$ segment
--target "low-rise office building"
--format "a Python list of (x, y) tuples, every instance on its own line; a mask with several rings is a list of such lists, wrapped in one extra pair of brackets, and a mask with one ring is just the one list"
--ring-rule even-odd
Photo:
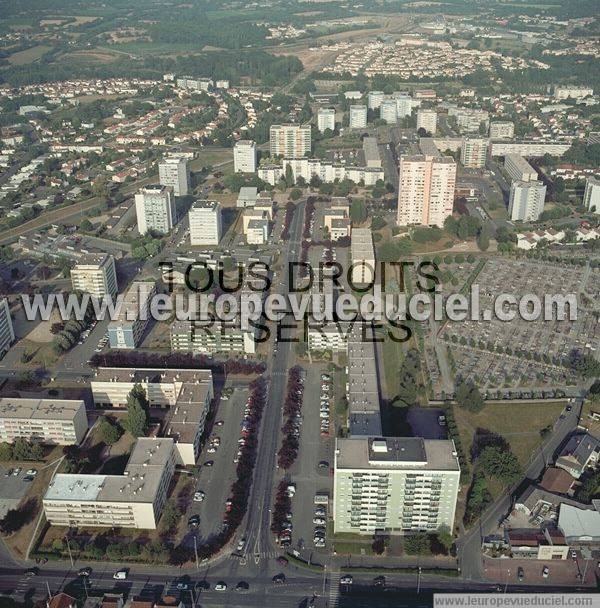
[(61, 445), (79, 445), (87, 433), (88, 425), (85, 403), (81, 400), (68, 400), (6, 397), (0, 399), (0, 441), (11, 443), (18, 438), (22, 438), (36, 442)]

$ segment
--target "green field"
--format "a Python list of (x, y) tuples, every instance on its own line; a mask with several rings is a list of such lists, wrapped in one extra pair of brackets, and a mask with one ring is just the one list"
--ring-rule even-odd
[(17, 52), (9, 56), (8, 61), (13, 65), (26, 65), (39, 59), (44, 54), (52, 49), (52, 47), (43, 45), (38, 45), (22, 51)]

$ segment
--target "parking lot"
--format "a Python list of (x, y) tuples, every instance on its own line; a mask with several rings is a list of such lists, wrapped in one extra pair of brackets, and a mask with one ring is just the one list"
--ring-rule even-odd
[[(334, 431), (332, 425), (329, 437), (321, 435), (320, 401), (321, 397), (321, 375), (327, 372), (327, 365), (314, 365), (307, 369), (303, 402), (301, 436), (299, 456), (290, 471), (291, 480), (296, 486), (296, 491), (292, 499), (293, 547), (303, 551), (307, 557), (312, 551), (317, 550), (313, 542), (315, 527), (314, 519), (316, 507), (314, 503), (315, 494), (325, 492), (332, 496), (334, 443)], [(328, 419), (333, 426), (333, 410)], [(328, 508), (324, 507), (326, 514), (323, 518), (327, 522)]]
[[(0, 469), (0, 518), (4, 517), (7, 511), (16, 507), (31, 486), (33, 479), (37, 473), (34, 475), (28, 475), (29, 469), (21, 468), (8, 468), (3, 465)], [(32, 467), (31, 471), (36, 470)], [(19, 472), (15, 475), (16, 470)]]
[[(200, 502), (193, 499), (186, 514), (188, 518), (196, 514), (200, 517), (199, 536), (203, 541), (221, 530), (230, 488), (236, 477), (236, 461), (239, 448), (238, 441), (240, 437), (245, 405), (249, 394), (248, 390), (244, 388), (235, 388), (231, 396), (220, 401), (212, 432), (199, 458), (200, 471), (193, 492), (204, 492), (204, 499)], [(206, 466), (206, 462), (213, 462), (212, 466)]]

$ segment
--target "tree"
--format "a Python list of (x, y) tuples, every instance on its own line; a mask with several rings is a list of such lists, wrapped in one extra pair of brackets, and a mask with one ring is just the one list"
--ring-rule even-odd
[(25, 525), (33, 520), (37, 511), (37, 500), (34, 498), (30, 498), (22, 505), (14, 509), (9, 510), (0, 522), (0, 532), (5, 535), (10, 535), (19, 530)]
[(442, 526), (436, 531), (436, 536), (438, 541), (446, 550), (448, 552), (450, 551), (454, 543), (453, 537), (450, 529), (446, 526)]
[(289, 196), (292, 201), (297, 201), (302, 195), (302, 191), (296, 188), (292, 189)]
[(522, 473), (520, 465), (515, 455), (510, 451), (503, 450), (497, 446), (491, 446), (484, 449), (481, 453), (477, 461), (478, 464), (484, 473), (497, 479), (506, 485), (511, 485), (519, 479)]
[(473, 383), (460, 379), (456, 388), (456, 401), (458, 405), (472, 412), (477, 412), (482, 410), (485, 406), (485, 402), (478, 388)]
[(144, 436), (147, 431), (149, 423), (149, 404), (147, 400), (146, 393), (140, 384), (136, 384), (132, 389), (127, 399), (127, 414), (123, 420), (123, 426), (132, 436), (137, 437)]
[(12, 445), (6, 442), (2, 442), (0, 445), (0, 461), (6, 461), (13, 460), (13, 452)]
[(478, 246), (481, 251), (485, 251), (489, 248), (490, 240), (490, 230), (487, 223), (482, 226), (482, 227), (477, 238), (477, 242)]
[(415, 534), (405, 537), (404, 542), (404, 551), (410, 555), (428, 555), (431, 551), (430, 539), (427, 533), (420, 532)]
[(169, 500), (165, 504), (160, 522), (160, 524), (165, 531), (171, 531), (177, 524), (182, 515), (180, 509), (172, 502), (174, 501)]
[(103, 442), (109, 446), (113, 445), (119, 440), (123, 433), (120, 427), (106, 416), (102, 416), (98, 424), (98, 429)]

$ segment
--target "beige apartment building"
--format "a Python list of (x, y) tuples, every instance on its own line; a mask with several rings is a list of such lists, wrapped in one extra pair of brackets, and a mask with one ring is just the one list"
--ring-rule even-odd
[(302, 157), (311, 151), (311, 125), (281, 124), (283, 125), (272, 125), (270, 128), (270, 152), (271, 156), (279, 156), (295, 158)]
[(87, 433), (88, 425), (85, 403), (81, 400), (65, 400), (5, 397), (0, 399), (0, 441), (11, 443), (20, 438), (43, 443), (63, 445), (79, 445)]
[(400, 164), (397, 223), (402, 226), (421, 225), (442, 227), (446, 218), (452, 214), (454, 198), (457, 165), (451, 157), (438, 155), (418, 155), (414, 156), (401, 156)]
[(141, 529), (156, 529), (167, 497), (167, 493), (175, 468), (177, 457), (174, 440), (170, 438), (138, 438), (123, 475), (56, 474), (49, 486), (43, 499), (45, 517), (51, 525), (74, 527), (123, 527)]
[(74, 291), (86, 292), (93, 296), (100, 298), (108, 295), (115, 296), (118, 291), (115, 265), (113, 256), (106, 254), (88, 254), (81, 257), (78, 262), (71, 270), (71, 274), (72, 286)]
[(91, 388), (94, 402), (97, 407), (107, 407), (124, 408), (129, 394), (135, 385), (139, 384), (146, 392), (147, 398), (151, 407), (169, 408), (169, 415), (164, 423), (164, 433), (174, 439), (181, 463), (185, 465), (194, 465), (198, 457), (202, 433), (214, 394), (211, 370), (191, 369), (154, 369), (142, 368), (136, 369), (99, 367), (91, 381)]

